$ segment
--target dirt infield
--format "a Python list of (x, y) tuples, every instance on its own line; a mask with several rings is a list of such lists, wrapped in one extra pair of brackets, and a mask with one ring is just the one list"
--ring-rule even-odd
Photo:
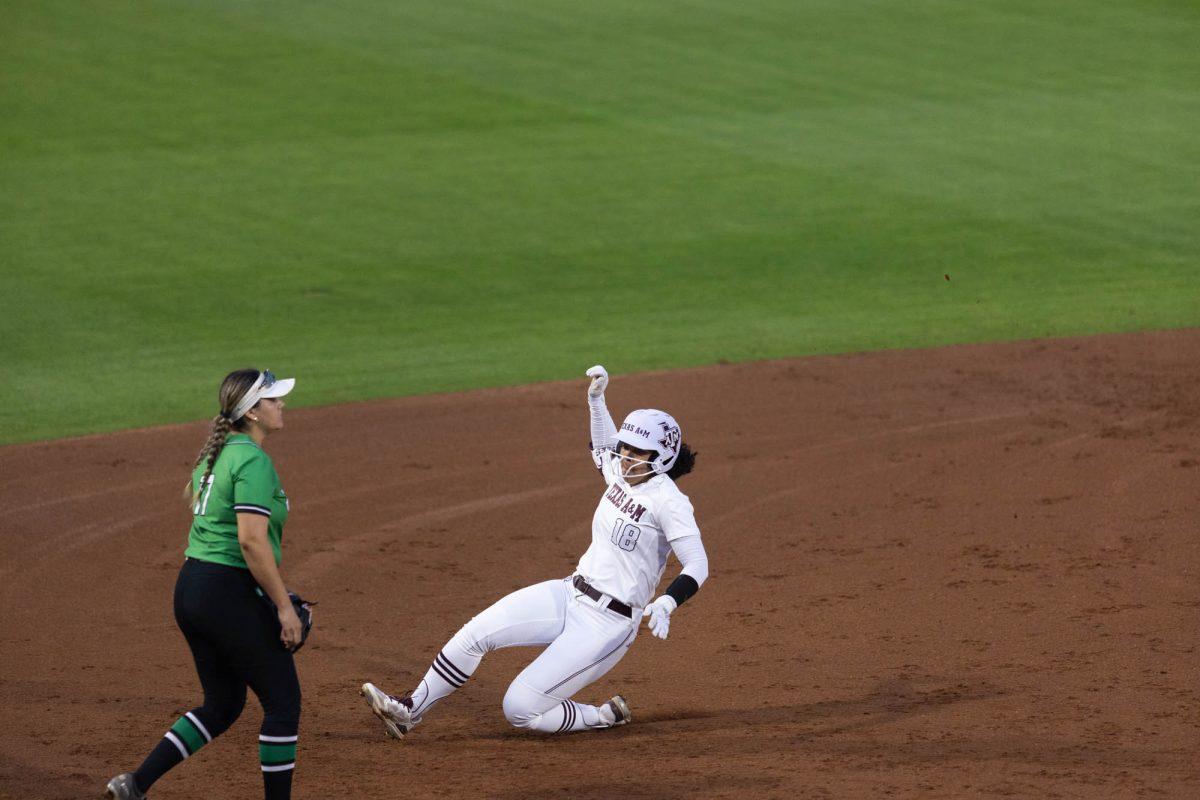
[[(298, 798), (563, 798), (1200, 797), (1200, 544), (1196, 533), (1200, 474), (1200, 331), (1192, 331), (818, 358), (615, 378), (608, 396), (615, 415), (637, 404), (670, 408), (700, 455), (696, 473), (680, 482), (695, 504), (710, 555), (711, 581), (674, 619), (667, 643), (643, 634), (622, 664), (578, 699), (595, 701), (621, 690), (633, 706), (635, 724), (618, 730), (547, 739), (509, 729), (499, 708), (504, 689), (533, 652), (510, 649), (486, 658), (470, 685), (440, 706), (403, 744), (388, 741), (355, 693), (366, 678), (398, 691), (412, 686), (446, 638), (472, 614), (511, 589), (569, 572), (585, 548), (600, 487), (586, 451), (585, 381), (288, 412), (288, 429), (268, 443), (292, 501), (283, 568), (289, 584), (318, 599), (318, 631), (299, 659), (305, 694), (296, 785)], [(0, 449), (0, 650), (0, 798), (96, 797), (110, 774), (134, 767), (178, 714), (199, 703), (197, 681), (169, 605), (189, 517), (178, 496), (205, 427), (190, 425)], [(253, 701), (233, 729), (155, 786), (154, 798), (249, 798), (261, 796), (255, 741), (261, 715)]]

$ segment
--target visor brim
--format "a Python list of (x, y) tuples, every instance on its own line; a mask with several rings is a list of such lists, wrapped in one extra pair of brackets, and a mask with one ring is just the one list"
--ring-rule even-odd
[(278, 379), (271, 387), (261, 392), (260, 397), (272, 399), (282, 397), (290, 393), (294, 387), (295, 383), (295, 378)]

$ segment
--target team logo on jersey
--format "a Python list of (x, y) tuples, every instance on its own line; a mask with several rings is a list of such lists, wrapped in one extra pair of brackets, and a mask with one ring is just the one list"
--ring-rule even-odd
[(606, 499), (619, 509), (621, 513), (628, 515), (633, 522), (639, 522), (646, 510), (644, 506), (630, 498), (617, 484), (613, 484), (605, 496)]
[(660, 445), (670, 452), (674, 452), (678, 450), (681, 436), (680, 429), (676, 426), (672, 426), (665, 422), (659, 423), (663, 430), (663, 438), (658, 441)]

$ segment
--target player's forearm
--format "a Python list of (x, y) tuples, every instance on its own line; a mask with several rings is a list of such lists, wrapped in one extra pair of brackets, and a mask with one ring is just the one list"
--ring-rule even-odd
[(590, 416), (590, 430), (592, 449), (613, 449), (616, 444), (616, 430), (615, 425), (607, 408), (603, 394), (598, 397), (588, 397)]
[(707, 558), (703, 558), (685, 565), (681, 571), (680, 575), (685, 575), (693, 579), (697, 583), (697, 588), (705, 582), (708, 576), (708, 563)]
[(280, 608), (289, 607), (290, 601), (286, 588), (274, 559), (274, 553), (265, 533), (260, 535), (239, 536), (239, 542), (244, 559), (252, 575), (265, 594)]
[(672, 597), (679, 606), (696, 593), (708, 577), (709, 569), (707, 554), (699, 535), (680, 538), (671, 543), (672, 549), (681, 564), (681, 572), (666, 590), (665, 594)]

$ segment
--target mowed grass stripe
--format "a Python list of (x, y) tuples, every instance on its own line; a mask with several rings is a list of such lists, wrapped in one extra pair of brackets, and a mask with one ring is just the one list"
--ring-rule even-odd
[(0, 165), (0, 262), (0, 440), (12, 441), (207, 416), (216, 377), (243, 362), (285, 369), (304, 378), (293, 403), (307, 404), (567, 377), (598, 359), (620, 371), (821, 352), (1197, 324), (1197, 122), (1197, 13), (1183, 4), (1119, 2), (823, 2), (779, 3), (347, 2), (222, 2), (14, 3), (14, 31), (0, 53), (0, 140), (9, 155)]

